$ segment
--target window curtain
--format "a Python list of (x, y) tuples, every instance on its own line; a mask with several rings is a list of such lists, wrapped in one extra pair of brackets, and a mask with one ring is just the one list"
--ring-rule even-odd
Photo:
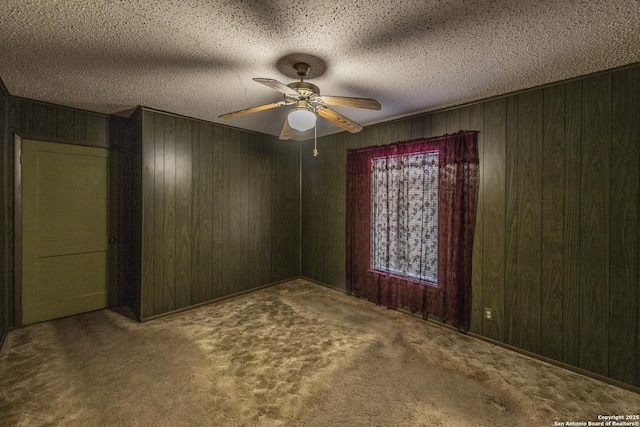
[[(464, 330), (469, 328), (471, 313), (471, 289), (472, 253), (479, 181), (477, 139), (478, 131), (463, 131), (456, 133), (437, 137), (400, 142), (384, 146), (369, 147), (347, 151), (346, 225), (346, 286), (349, 293), (391, 308), (404, 307), (414, 312), (421, 312), (425, 316), (432, 314)], [(405, 155), (430, 151), (438, 151), (438, 263), (437, 284), (371, 269), (372, 234), (372, 177), (373, 159)]]

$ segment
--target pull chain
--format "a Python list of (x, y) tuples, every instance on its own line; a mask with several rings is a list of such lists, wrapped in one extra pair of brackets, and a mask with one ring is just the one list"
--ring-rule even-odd
[(314, 157), (316, 157), (318, 156), (317, 143), (317, 126), (318, 125), (314, 126), (314, 148), (313, 153)]

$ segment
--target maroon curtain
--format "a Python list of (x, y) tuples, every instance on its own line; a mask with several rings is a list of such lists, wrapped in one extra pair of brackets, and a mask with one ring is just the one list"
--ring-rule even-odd
[[(469, 327), (471, 311), (471, 265), (478, 190), (478, 172), (477, 131), (465, 131), (454, 134), (347, 151), (346, 242), (346, 283), (348, 292), (382, 305), (393, 308), (404, 306), (414, 312), (419, 311), (425, 315), (432, 314), (465, 330)], [(372, 159), (437, 150), (439, 158), (438, 187), (438, 284), (427, 283), (371, 269), (372, 183)]]

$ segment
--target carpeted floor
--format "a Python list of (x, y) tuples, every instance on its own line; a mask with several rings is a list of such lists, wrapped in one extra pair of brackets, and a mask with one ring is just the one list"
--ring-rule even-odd
[(260, 291), (141, 324), (109, 309), (25, 327), (9, 333), (0, 355), (0, 426), (9, 426), (339, 426), (554, 426), (560, 423), (598, 421), (598, 415), (632, 415), (640, 413), (640, 394), (621, 389), (391, 310), (302, 280), (295, 280)]

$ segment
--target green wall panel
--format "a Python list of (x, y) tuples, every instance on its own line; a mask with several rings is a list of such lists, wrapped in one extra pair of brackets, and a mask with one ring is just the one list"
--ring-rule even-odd
[(299, 276), (299, 220), (299, 144), (159, 112), (142, 109), (142, 159), (139, 167), (142, 171), (142, 241), (140, 318), (144, 319), (189, 306), (245, 291), (286, 279)]
[[(637, 95), (640, 83), (640, 66), (636, 65), (487, 101), (368, 127), (358, 134), (343, 133), (318, 139), (321, 159), (312, 157), (313, 142), (305, 141), (302, 153), (302, 275), (340, 289), (345, 289), (344, 242), (345, 169), (347, 149), (454, 132), (462, 129), (480, 130), (480, 188), (474, 252), (472, 332), (562, 362), (633, 385), (640, 385), (639, 247), (640, 177), (640, 102)], [(483, 319), (482, 308), (494, 309), (493, 320)]]
[[(12, 274), (9, 270), (8, 257), (8, 252), (9, 248), (7, 242), (8, 238), (9, 224), (8, 212), (6, 208), (0, 210), (0, 339), (1, 341), (5, 330), (10, 324), (8, 298)], [(2, 145), (0, 149), (0, 199), (4, 204), (7, 200), (6, 193), (9, 189), (7, 186), (7, 173), (6, 158), (9, 154), (5, 138), (5, 126), (7, 114), (7, 104), (8, 98), (4, 91), (4, 84), (0, 78), (0, 138), (2, 141)]]

